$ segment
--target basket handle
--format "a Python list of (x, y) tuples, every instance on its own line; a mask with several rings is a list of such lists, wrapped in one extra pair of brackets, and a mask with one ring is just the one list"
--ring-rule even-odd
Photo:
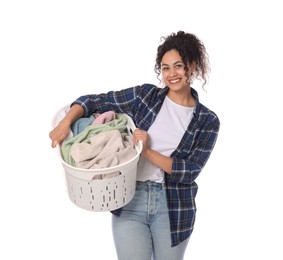
[[(137, 129), (133, 121), (129, 116), (128, 118), (128, 123), (127, 128), (128, 126), (128, 132), (131, 133), (132, 137), (133, 136), (133, 132)], [(141, 152), (142, 151), (143, 143), (142, 141), (138, 141), (138, 144), (135, 144), (135, 147), (139, 149), (138, 150)]]
[(97, 180), (108, 179), (119, 176), (120, 174), (121, 176), (121, 171), (114, 171), (116, 172), (112, 172), (103, 174), (96, 175), (91, 179), (93, 180)]

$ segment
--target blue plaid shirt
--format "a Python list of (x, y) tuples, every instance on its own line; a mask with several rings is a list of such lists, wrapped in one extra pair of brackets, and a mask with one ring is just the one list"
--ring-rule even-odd
[[(196, 101), (196, 105), (192, 119), (178, 146), (171, 156), (173, 158), (172, 175), (165, 174), (165, 182), (169, 215), (171, 230), (171, 241), (172, 246), (176, 246), (190, 236), (193, 230), (195, 219), (196, 209), (195, 198), (198, 187), (195, 180), (198, 176), (205, 165), (213, 149), (218, 135), (220, 124), (217, 115), (199, 102), (197, 92), (192, 88), (192, 94)], [(133, 120), (137, 128), (147, 131), (154, 121), (170, 88), (159, 88), (150, 84), (143, 85), (116, 91), (95, 95), (88, 95), (82, 96), (71, 104), (79, 104), (83, 107), (85, 112), (84, 116), (88, 117), (95, 112), (104, 112), (112, 110), (114, 111), (128, 114)], [(111, 212), (119, 216), (120, 209)]]

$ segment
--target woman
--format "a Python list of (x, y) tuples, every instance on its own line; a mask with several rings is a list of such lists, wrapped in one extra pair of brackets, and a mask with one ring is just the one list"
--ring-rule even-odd
[(195, 199), (197, 188), (195, 180), (205, 165), (214, 147), (218, 134), (220, 123), (217, 115), (199, 102), (197, 93), (191, 86), (192, 80), (199, 79), (206, 83), (209, 66), (208, 58), (204, 44), (194, 35), (180, 31), (163, 38), (162, 44), (158, 47), (155, 68), (157, 75), (161, 75), (165, 87), (161, 88), (150, 84), (146, 84), (118, 91), (113, 91), (103, 94), (82, 96), (72, 103), (70, 111), (54, 130), (50, 132), (53, 147), (62, 142), (69, 133), (71, 124), (76, 120), (83, 116), (87, 117), (96, 112), (114, 111), (128, 114), (134, 121), (137, 127), (133, 136), (135, 142), (143, 141), (143, 148), (138, 165), (136, 192), (132, 201), (123, 207), (113, 212), (113, 233), (118, 259), (150, 260), (152, 256), (156, 260), (176, 260), (183, 259), (188, 242), (194, 226), (196, 210)]

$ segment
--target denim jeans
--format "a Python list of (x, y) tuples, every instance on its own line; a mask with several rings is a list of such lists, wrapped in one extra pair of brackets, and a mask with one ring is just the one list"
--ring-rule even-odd
[(145, 182), (141, 182), (137, 181), (135, 197), (126, 205), (123, 208), (120, 216), (113, 215), (112, 222), (113, 236), (117, 253), (118, 260), (182, 260), (184, 256), (186, 248), (188, 244), (189, 239), (172, 248), (171, 243), (169, 219), (166, 198), (166, 193), (164, 184), (149, 181)]

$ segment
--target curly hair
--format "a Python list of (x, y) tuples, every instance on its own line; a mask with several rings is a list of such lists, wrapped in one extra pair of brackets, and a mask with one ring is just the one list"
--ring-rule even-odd
[(189, 81), (190, 77), (188, 73), (188, 69), (187, 64), (195, 64), (195, 69), (191, 76), (193, 78), (203, 80), (203, 88), (206, 83), (208, 78), (208, 74), (210, 70), (209, 58), (204, 45), (195, 35), (188, 33), (183, 32), (185, 31), (178, 31), (177, 33), (173, 33), (165, 37), (161, 37), (162, 44), (158, 46), (156, 61), (154, 70), (156, 72), (158, 79), (161, 73), (161, 61), (165, 53), (173, 49), (177, 50), (180, 55), (185, 66), (185, 74)]

